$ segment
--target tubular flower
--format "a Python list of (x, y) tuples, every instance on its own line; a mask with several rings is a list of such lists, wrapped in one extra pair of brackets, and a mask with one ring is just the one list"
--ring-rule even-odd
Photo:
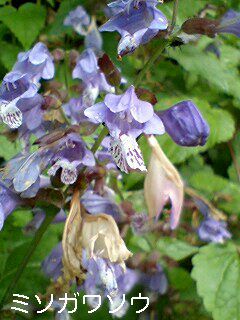
[(101, 28), (100, 26), (100, 31), (106, 31), (111, 32), (115, 31), (119, 32), (122, 38), (121, 39), (118, 46), (118, 55), (123, 56), (134, 51), (139, 45), (144, 44), (148, 42), (154, 37), (155, 37), (160, 30), (166, 30), (168, 26), (168, 22), (166, 17), (161, 11), (156, 8), (157, 1), (145, 0), (141, 0), (137, 1), (117, 1), (112, 3), (112, 9), (115, 6), (117, 14), (111, 17), (109, 21), (105, 23)]
[(53, 62), (53, 58), (47, 48), (45, 44), (38, 42), (32, 49), (26, 52), (19, 53), (18, 60), (14, 66), (12, 71), (18, 71), (23, 74), (27, 74), (32, 81), (37, 84), (41, 78), (46, 79), (44, 80), (52, 79), (55, 71)]
[(79, 34), (81, 35), (85, 35), (86, 33), (86, 28), (89, 26), (90, 22), (90, 17), (82, 6), (77, 6), (74, 10), (70, 11), (66, 18), (65, 17), (64, 24), (66, 26), (72, 26), (75, 31)]
[(5, 76), (3, 80), (2, 84), (0, 88), (0, 114), (4, 123), (8, 125), (10, 128), (15, 129), (19, 127), (22, 123), (22, 119), (21, 100), (27, 101), (37, 95), (38, 88), (33, 84), (29, 80), (28, 76), (17, 71), (12, 71)]
[(195, 146), (199, 145), (203, 146), (206, 142), (209, 135), (210, 129), (206, 121), (205, 121), (197, 107), (196, 107), (192, 101), (183, 101), (164, 111), (159, 112), (158, 114), (162, 121), (167, 132), (174, 141), (176, 143), (182, 146)]
[(177, 224), (178, 224), (182, 208), (184, 195), (184, 186), (180, 176), (177, 170), (166, 156), (154, 136), (152, 136), (147, 139), (152, 149), (152, 153), (149, 164), (148, 168), (148, 172), (145, 179), (144, 192), (149, 214), (150, 217), (157, 217), (160, 215), (163, 208), (166, 203), (170, 200), (172, 204), (170, 225), (172, 229), (176, 228)]

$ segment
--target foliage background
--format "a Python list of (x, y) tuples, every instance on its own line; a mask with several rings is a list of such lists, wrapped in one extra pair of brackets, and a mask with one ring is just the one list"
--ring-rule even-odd
[[(239, 131), (240, 99), (240, 41), (233, 36), (225, 36), (214, 39), (203, 37), (196, 43), (174, 48), (167, 48), (154, 67), (143, 80), (141, 86), (149, 89), (156, 94), (158, 101), (156, 110), (164, 109), (184, 99), (192, 99), (200, 109), (211, 128), (210, 138), (204, 147), (190, 148), (179, 147), (166, 135), (158, 138), (164, 151), (180, 171), (186, 184), (195, 189), (198, 194), (205, 197), (226, 214), (233, 237), (227, 244), (222, 245), (204, 244), (199, 241), (194, 230), (196, 218), (187, 195), (180, 229), (169, 234), (162, 232), (141, 237), (129, 233), (127, 237), (127, 246), (135, 253), (144, 251), (150, 254), (156, 249), (160, 254), (160, 262), (164, 267), (169, 280), (169, 289), (166, 295), (160, 297), (157, 305), (158, 319), (240, 320), (240, 274), (239, 241), (240, 187), (239, 183), (240, 171), (240, 135)], [(57, 47), (68, 50), (74, 48), (81, 52), (83, 48), (83, 39), (71, 30), (63, 26), (63, 20), (69, 11), (81, 3), (91, 15), (96, 15), (99, 25), (106, 20), (103, 11), (105, 1), (83, 0), (16, 1), (0, 0), (0, 75), (1, 79), (11, 69), (19, 52), (27, 50), (38, 40), (44, 41), (51, 50)], [(24, 235), (23, 228), (31, 219), (32, 215), (30, 211), (18, 210), (8, 218), (0, 235), (0, 297), (4, 293), (29, 245), (31, 238)], [(61, 238), (63, 225), (52, 225), (46, 233), (24, 273), (17, 287), (17, 292), (33, 297), (38, 292), (44, 293), (50, 281), (41, 272), (41, 262)], [(114, 62), (120, 67), (125, 78), (131, 83), (138, 72), (158, 46), (158, 39), (154, 40), (146, 46), (140, 48), (132, 55), (124, 58), (122, 62), (117, 61), (116, 54), (118, 35), (105, 33), (104, 38), (104, 49)], [(181, 25), (186, 19), (194, 16), (208, 4), (217, 5), (219, 16), (229, 8), (240, 10), (239, 0), (180, 0), (177, 24)], [(124, 177), (121, 186), (125, 198), (133, 202), (138, 212), (146, 210), (143, 198), (143, 176), (136, 173)], [(10, 142), (5, 135), (0, 135), (0, 153), (2, 164), (18, 152), (21, 146), (18, 141)], [(90, 316), (87, 312), (87, 307), (82, 304), (72, 319), (110, 319), (107, 306), (103, 306), (100, 310)], [(219, 59), (212, 53), (205, 50), (209, 43), (214, 43), (219, 47), (221, 54)], [(64, 65), (59, 64), (57, 68), (56, 77), (58, 81), (65, 82)], [(172, 2), (168, 1), (160, 8), (170, 19), (172, 12)], [(132, 307), (124, 319), (139, 319)], [(141, 147), (147, 162), (149, 151), (142, 140)], [(52, 319), (52, 314), (44, 314), (37, 319)], [(75, 84), (69, 71), (67, 75), (70, 86)], [(142, 288), (136, 288), (135, 292), (139, 292)]]

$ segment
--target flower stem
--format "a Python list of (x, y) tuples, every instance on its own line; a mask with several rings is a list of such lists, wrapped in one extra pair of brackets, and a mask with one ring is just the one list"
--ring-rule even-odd
[(13, 279), (7, 289), (1, 301), (0, 306), (0, 310), (1, 310), (4, 304), (9, 301), (10, 298), (25, 268), (29, 262), (36, 248), (40, 242), (42, 238), (48, 227), (51, 223), (55, 217), (58, 211), (57, 210), (53, 210), (49, 209), (47, 213), (45, 218), (39, 229), (36, 232), (34, 238), (33, 238), (28, 251), (24, 257), (22, 261), (18, 267), (15, 275)]
[(108, 133), (108, 129), (104, 126), (101, 132), (100, 133), (98, 138), (93, 145), (91, 149), (92, 152), (95, 153), (101, 144), (103, 140), (106, 136)]
[(170, 35), (171, 33), (172, 32), (174, 28), (176, 23), (178, 10), (179, 4), (179, 0), (175, 0), (174, 3), (173, 12), (171, 25), (169, 31)]
[(138, 74), (134, 82), (133, 83), (136, 88), (141, 82), (143, 78), (147, 71), (151, 68), (163, 51), (166, 47), (168, 43), (168, 40), (166, 39), (161, 39), (162, 41), (158, 48), (157, 48), (155, 52), (147, 62), (142, 69)]

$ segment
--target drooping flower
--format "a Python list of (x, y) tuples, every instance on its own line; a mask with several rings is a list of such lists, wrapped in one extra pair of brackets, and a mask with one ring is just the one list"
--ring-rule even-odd
[(23, 119), (21, 107), (22, 105), (21, 100), (28, 101), (28, 99), (32, 98), (37, 95), (38, 88), (33, 84), (29, 80), (28, 76), (17, 71), (12, 71), (5, 76), (3, 80), (2, 84), (0, 88), (0, 114), (2, 118), (3, 122), (13, 129), (18, 128), (22, 123), (22, 117)]
[(53, 58), (49, 52), (45, 44), (38, 42), (33, 48), (26, 52), (19, 53), (18, 57), (18, 61), (16, 63), (13, 68), (14, 71), (18, 71), (23, 74), (27, 74), (32, 81), (37, 84), (41, 78), (48, 80), (53, 78), (55, 70), (53, 62)]
[(240, 37), (240, 13), (230, 9), (224, 14), (220, 21), (220, 23), (217, 28), (218, 33), (226, 33), (233, 34), (238, 37)]
[(172, 207), (171, 210), (171, 214), (170, 225), (173, 230), (178, 224), (182, 208), (184, 195), (184, 186), (180, 176), (177, 170), (166, 156), (162, 150), (158, 142), (153, 135), (147, 139), (152, 150), (152, 154), (150, 160), (148, 168), (148, 172), (145, 179), (144, 187), (144, 191), (145, 199), (147, 204), (149, 216), (152, 217), (159, 217), (164, 206), (170, 199)]
[(161, 119), (154, 113), (152, 105), (148, 102), (140, 100), (136, 95), (134, 86), (130, 86), (125, 93), (121, 95), (107, 94), (103, 102), (98, 103), (91, 107), (85, 110), (84, 114), (91, 119), (100, 123), (105, 123), (109, 130), (110, 135), (115, 139), (119, 139), (123, 134), (137, 138), (141, 133), (152, 134), (163, 134), (165, 130)]
[(100, 91), (101, 92), (113, 92), (114, 88), (110, 86), (107, 82), (104, 74), (103, 74), (98, 66), (97, 59), (96, 55), (92, 49), (86, 49), (81, 55), (78, 60), (77, 64), (74, 69), (72, 75), (74, 79), (81, 79), (83, 82), (85, 88), (83, 94), (84, 99), (84, 103), (92, 105), (95, 101)]
[[(121, 39), (118, 48), (118, 53), (121, 57), (126, 54), (131, 53), (140, 45), (148, 42), (154, 37), (155, 37), (160, 30), (166, 30), (168, 26), (168, 22), (167, 19), (161, 11), (156, 8), (157, 1), (141, 0), (139, 1), (127, 1), (129, 2), (122, 1), (118, 1), (113, 3), (117, 8), (117, 14), (111, 17), (109, 21), (104, 24), (100, 29), (100, 31), (106, 31), (111, 32), (115, 31), (119, 32), (122, 38)], [(124, 8), (122, 11), (122, 7)]]
[(211, 204), (205, 203), (201, 200), (199, 199), (195, 199), (194, 201), (203, 217), (203, 220), (197, 230), (198, 235), (201, 240), (206, 242), (223, 243), (226, 239), (230, 239), (231, 238), (231, 234), (227, 229), (227, 224), (225, 221), (216, 219), (214, 215), (218, 214), (219, 216), (219, 213), (217, 209), (211, 206)]
[(203, 146), (206, 142), (209, 135), (210, 129), (207, 123), (202, 116), (200, 112), (192, 101), (183, 101), (164, 111), (159, 112), (158, 114), (162, 121), (167, 132), (174, 141), (176, 143), (182, 146), (195, 146), (199, 145)]
[(199, 237), (202, 241), (209, 242), (220, 243), (224, 243), (225, 240), (231, 238), (231, 234), (227, 229), (227, 223), (224, 221), (220, 221), (213, 219), (215, 218), (208, 217), (202, 221), (198, 229), (198, 233)]
[(124, 267), (125, 265), (124, 261), (128, 259), (132, 254), (127, 248), (123, 240), (120, 235), (117, 225), (115, 221), (110, 215), (102, 214), (92, 216), (90, 215), (86, 215), (83, 217), (82, 230), (82, 244), (87, 253), (88, 257), (92, 257), (95, 255), (99, 257), (107, 259), (111, 262), (118, 263)]
[(64, 24), (66, 26), (72, 26), (75, 31), (79, 34), (82, 35), (86, 35), (87, 29), (90, 23), (90, 17), (82, 6), (77, 6), (74, 10), (70, 11), (66, 18), (65, 17)]

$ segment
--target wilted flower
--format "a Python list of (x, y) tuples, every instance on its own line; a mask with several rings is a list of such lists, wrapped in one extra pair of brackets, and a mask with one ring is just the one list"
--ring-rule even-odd
[(220, 23), (218, 27), (217, 28), (218, 33), (227, 33), (237, 35), (235, 36), (240, 37), (240, 13), (230, 9), (224, 14), (220, 21)]
[(92, 216), (90, 215), (85, 215), (83, 218), (81, 237), (82, 238), (81, 242), (86, 251), (88, 256), (91, 257), (96, 256), (107, 259), (111, 262), (120, 264), (124, 267), (125, 266), (124, 261), (128, 259), (132, 254), (127, 248), (123, 240), (120, 235), (117, 225), (115, 221), (110, 215), (102, 214)]
[(205, 219), (204, 219), (200, 225), (198, 229), (198, 234), (200, 239), (203, 241), (207, 242), (222, 243), (227, 239), (228, 239), (232, 238), (230, 233), (227, 229), (227, 223), (224, 221), (219, 221), (214, 219), (210, 217), (209, 217)]
[(86, 30), (90, 23), (90, 17), (82, 6), (77, 6), (74, 10), (70, 11), (66, 18), (65, 17), (64, 24), (66, 26), (72, 26), (73, 28), (78, 34), (82, 35), (86, 35)]
[(19, 53), (18, 57), (18, 61), (16, 63), (13, 68), (14, 71), (18, 71), (23, 74), (27, 74), (34, 83), (38, 83), (41, 78), (47, 80), (53, 78), (54, 74), (54, 69), (53, 58), (49, 52), (45, 44), (39, 42), (30, 50), (26, 52)]
[(30, 82), (28, 76), (17, 71), (12, 71), (5, 76), (3, 80), (2, 84), (0, 88), (0, 114), (4, 123), (5, 123), (11, 128), (18, 128), (22, 123), (22, 106), (21, 100), (23, 99), (28, 102), (30, 98), (36, 96), (38, 89), (35, 85)]
[(166, 110), (158, 113), (162, 121), (167, 132), (176, 143), (182, 146), (195, 146), (199, 145), (203, 146), (206, 142), (209, 135), (210, 130), (208, 125), (197, 108), (192, 101), (183, 101)]
[[(112, 4), (116, 4), (119, 12), (115, 15), (107, 22), (100, 28), (100, 31), (110, 31), (108, 32), (118, 31), (121, 35), (121, 39), (118, 48), (118, 54), (121, 56), (133, 52), (140, 44), (144, 44), (150, 41), (154, 37), (155, 37), (160, 30), (166, 30), (168, 26), (168, 22), (167, 19), (161, 11), (156, 8), (157, 1), (146, 0), (139, 0), (141, 1), (115, 2)], [(123, 10), (121, 10), (121, 6), (125, 6)]]
[(152, 217), (157, 217), (160, 215), (163, 208), (166, 203), (170, 200), (172, 204), (170, 225), (172, 229), (176, 228), (179, 221), (183, 203), (184, 191), (184, 186), (180, 176), (177, 170), (166, 156), (154, 136), (148, 137), (148, 141), (152, 149), (152, 153), (149, 164), (148, 168), (148, 172), (145, 179), (144, 190), (145, 197), (148, 208), (149, 216)]
[(109, 130), (110, 134), (113, 138), (119, 139), (121, 135), (127, 135), (136, 138), (142, 133), (151, 134), (164, 134), (164, 126), (158, 116), (154, 113), (152, 105), (148, 102), (140, 100), (136, 95), (134, 86), (130, 86), (125, 93), (121, 95), (107, 94), (103, 102), (98, 103), (84, 111), (85, 115), (91, 119), (100, 123), (105, 123)]
[(75, 80), (77, 78), (82, 80), (84, 84), (85, 89), (82, 95), (85, 97), (84, 102), (88, 105), (89, 102), (85, 101), (85, 99), (90, 100), (90, 104), (93, 105), (100, 91), (101, 92), (113, 92), (115, 89), (108, 84), (104, 75), (101, 71), (98, 65), (97, 58), (93, 50), (91, 49), (86, 49), (81, 55), (78, 60), (77, 64), (74, 69), (72, 75)]

